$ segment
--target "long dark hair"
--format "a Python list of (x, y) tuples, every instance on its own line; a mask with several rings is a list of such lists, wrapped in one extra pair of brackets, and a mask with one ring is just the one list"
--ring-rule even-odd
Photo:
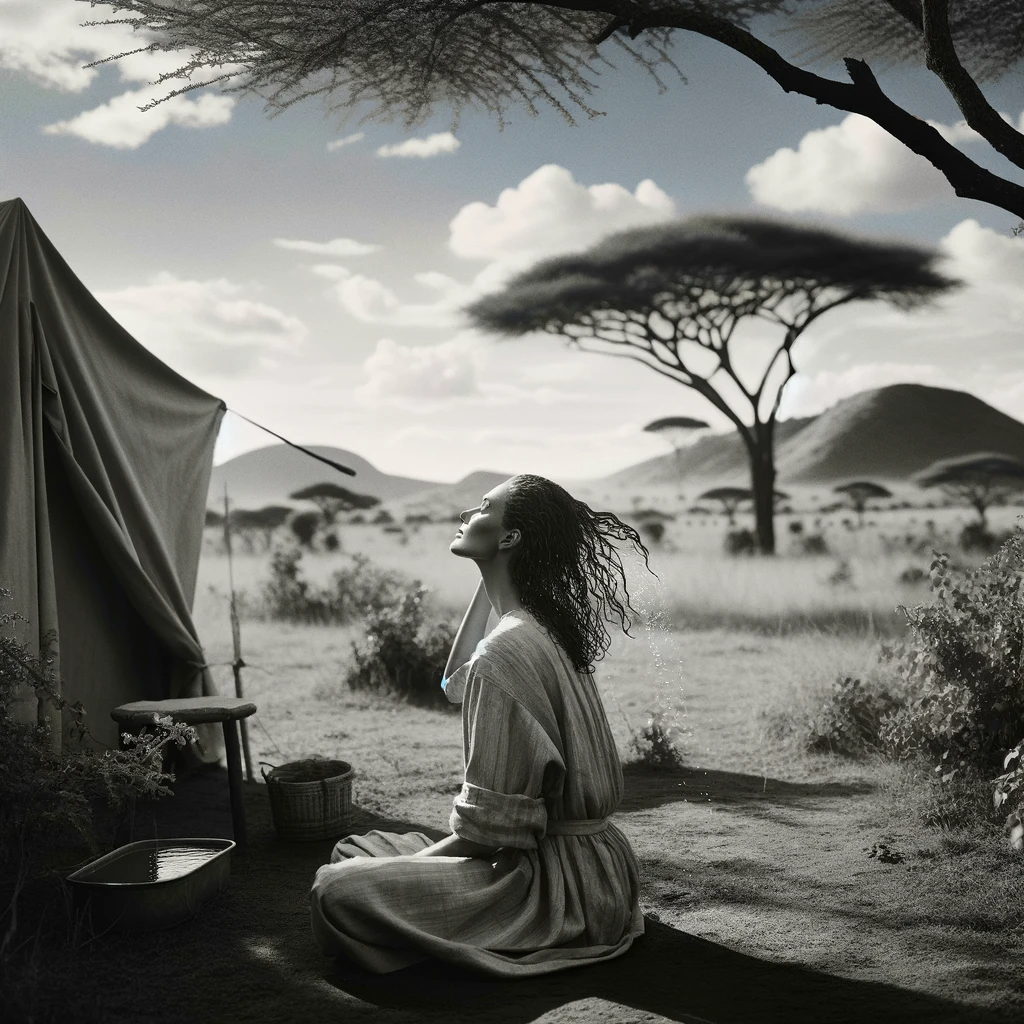
[[(612, 642), (604, 621), (616, 621), (629, 636), (631, 605), (621, 558), (609, 539), (628, 540), (642, 554), (649, 572), (648, 553), (637, 532), (609, 512), (597, 512), (552, 481), (530, 473), (513, 477), (506, 495), (502, 527), (521, 530), (521, 542), (513, 549), (509, 562), (509, 574), (522, 604), (550, 633), (570, 658), (577, 671), (590, 674)], [(620, 586), (625, 600), (625, 606), (617, 599)]]

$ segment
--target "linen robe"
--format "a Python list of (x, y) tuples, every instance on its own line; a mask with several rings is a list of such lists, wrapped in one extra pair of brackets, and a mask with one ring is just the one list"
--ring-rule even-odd
[(593, 678), (578, 671), (533, 615), (517, 609), (505, 614), (468, 661), (446, 681), (447, 698), (462, 705), (465, 777), (448, 821), (452, 832), (470, 841), (501, 848), (492, 858), (411, 856), (434, 842), (422, 833), (396, 834), (377, 831), (341, 838), (327, 863), (317, 870), (311, 893), (311, 922), (315, 938), (325, 955), (344, 955), (373, 972), (387, 973), (431, 957), (499, 976), (514, 977), (548, 973), (620, 956), (645, 929), (639, 905), (639, 865), (627, 839), (613, 823), (591, 834), (548, 834), (548, 822), (606, 818), (621, 801), (623, 777), (615, 744)]

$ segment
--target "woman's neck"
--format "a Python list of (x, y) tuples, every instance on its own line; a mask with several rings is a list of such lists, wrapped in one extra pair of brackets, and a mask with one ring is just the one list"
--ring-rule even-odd
[(508, 573), (507, 562), (495, 562), (478, 563), (489, 602), (499, 618), (509, 612), (522, 609), (522, 603)]

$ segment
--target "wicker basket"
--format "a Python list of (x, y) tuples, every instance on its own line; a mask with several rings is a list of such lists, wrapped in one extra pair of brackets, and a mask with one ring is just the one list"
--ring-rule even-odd
[(310, 841), (340, 837), (345, 819), (352, 809), (352, 781), (355, 770), (345, 761), (320, 758), (313, 758), (277, 766), (264, 762), (271, 770), (261, 769), (269, 793), (272, 815), (277, 836), (283, 840)]

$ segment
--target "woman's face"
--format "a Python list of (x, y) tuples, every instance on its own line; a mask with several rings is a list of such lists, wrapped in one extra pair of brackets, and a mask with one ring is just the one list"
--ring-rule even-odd
[(500, 551), (508, 550), (513, 544), (508, 542), (519, 537), (518, 531), (506, 529), (502, 524), (505, 505), (510, 484), (509, 480), (488, 491), (477, 507), (463, 511), (460, 516), (463, 523), (450, 546), (450, 551), (457, 556), (472, 558), (478, 561), (488, 561), (496, 557)]

